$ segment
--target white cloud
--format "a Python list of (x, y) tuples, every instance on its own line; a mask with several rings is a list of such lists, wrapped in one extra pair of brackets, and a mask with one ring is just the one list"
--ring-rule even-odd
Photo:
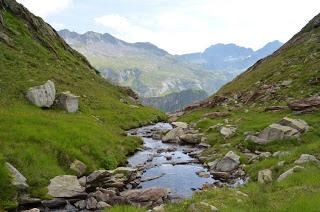
[(165, 49), (172, 53), (183, 53), (201, 51), (213, 44), (218, 43), (234, 43), (256, 49), (261, 47), (268, 42), (276, 39), (285, 42), (301, 29), (309, 20), (319, 12), (320, 4), (319, 0), (284, 0), (267, 0), (263, 1), (251, 0), (178, 0), (171, 3), (166, 0), (156, 0), (154, 4), (156, 3), (157, 12), (150, 13), (141, 11), (141, 13), (132, 12), (125, 17), (117, 14), (107, 15), (95, 18), (95, 23), (103, 27), (116, 36), (129, 42), (146, 41), (152, 42), (160, 47)]
[(44, 18), (45, 18), (51, 15), (56, 14), (70, 7), (72, 3), (73, 0), (17, 0), (18, 2), (22, 4), (26, 7), (33, 13)]

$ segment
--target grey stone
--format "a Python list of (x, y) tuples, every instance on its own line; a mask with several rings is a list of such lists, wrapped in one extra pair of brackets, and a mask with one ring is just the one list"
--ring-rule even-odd
[(180, 136), (184, 134), (183, 128), (178, 127), (176, 128), (175, 128), (171, 130), (166, 134), (162, 137), (162, 141), (164, 142), (171, 143), (178, 143), (180, 140)]
[(87, 199), (86, 204), (87, 202), (86, 209), (91, 210), (97, 209), (97, 204), (98, 204), (97, 200), (93, 197), (91, 197)]
[(296, 172), (300, 171), (304, 169), (304, 167), (300, 166), (296, 166), (292, 168), (283, 173), (278, 177), (277, 181), (280, 182), (287, 178), (288, 177)]
[(310, 128), (308, 124), (303, 120), (297, 119), (293, 119), (286, 117), (284, 118), (280, 121), (277, 123), (283, 126), (287, 126), (295, 129), (302, 133), (307, 132), (309, 129)]
[(75, 203), (74, 204), (78, 209), (82, 210), (86, 208), (86, 204), (87, 205), (85, 200), (82, 200), (78, 201)]
[(105, 202), (101, 201), (97, 203), (97, 209), (100, 209), (111, 208), (111, 206)]
[(54, 83), (50, 80), (45, 83), (45, 84), (31, 88), (27, 91), (26, 98), (35, 105), (39, 107), (43, 107), (48, 108), (52, 106), (54, 102), (56, 93), (55, 87)]
[(34, 209), (24, 210), (20, 211), (22, 212), (40, 212), (40, 209), (36, 208), (32, 208)]
[(68, 212), (77, 212), (78, 211), (76, 207), (72, 205), (67, 201), (67, 203), (65, 207), (65, 210)]
[(72, 94), (68, 91), (67, 91), (58, 95), (57, 100), (57, 106), (62, 109), (68, 112), (69, 113), (74, 113), (78, 111), (79, 100), (79, 96), (74, 95)]
[(175, 127), (183, 128), (184, 129), (188, 128), (188, 124), (184, 122), (172, 122), (171, 124)]
[(200, 134), (184, 134), (180, 136), (180, 140), (185, 143), (190, 144), (199, 144), (201, 140), (202, 135)]
[(216, 207), (205, 202), (200, 202), (199, 204), (204, 207), (207, 208), (212, 212), (218, 211), (218, 209)]
[(63, 176), (57, 176), (54, 178), (50, 180), (50, 184), (48, 187), (48, 194), (56, 198), (66, 198), (82, 196), (84, 195), (85, 188), (81, 186), (76, 176), (69, 175), (65, 175)]
[(222, 135), (226, 138), (228, 138), (232, 136), (236, 133), (237, 128), (235, 127), (222, 127), (220, 130), (221, 135)]
[(26, 191), (29, 187), (28, 183), (27, 185), (27, 180), (14, 166), (7, 162), (6, 161), (6, 166), (8, 169), (12, 178), (12, 179), (11, 183), (20, 191)]
[(313, 162), (320, 163), (320, 162), (315, 156), (307, 154), (302, 154), (299, 159), (294, 162), (294, 164), (299, 165), (304, 164), (309, 162)]
[(278, 124), (271, 124), (270, 126), (265, 129), (259, 134), (259, 138), (269, 141), (277, 140), (281, 140), (293, 137), (297, 137), (300, 135), (299, 131), (291, 127), (285, 126)]
[(286, 151), (282, 152), (284, 151), (278, 151), (274, 153), (273, 152), (273, 157), (275, 157), (282, 158), (287, 156), (290, 155), (290, 152)]
[(258, 172), (258, 182), (261, 183), (272, 182), (272, 171), (269, 169), (264, 169), (266, 170), (262, 170)]
[(157, 206), (152, 209), (152, 212), (165, 212), (165, 210), (164, 205), (159, 205), (161, 206)]
[(219, 161), (218, 162), (215, 167), (215, 170), (223, 172), (228, 172), (232, 171), (237, 168), (240, 164), (240, 157), (233, 152), (231, 151), (230, 151)]
[(124, 197), (133, 202), (140, 202), (157, 201), (160, 199), (167, 198), (170, 191), (169, 189), (163, 188), (149, 188), (147, 189), (137, 189), (121, 192), (121, 196)]
[(79, 177), (85, 174), (86, 170), (87, 170), (87, 166), (82, 162), (78, 160), (76, 160), (70, 165), (70, 169), (76, 172), (78, 177)]

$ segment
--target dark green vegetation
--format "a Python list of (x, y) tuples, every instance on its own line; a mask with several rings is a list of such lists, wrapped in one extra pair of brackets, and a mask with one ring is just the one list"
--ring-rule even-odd
[[(320, 194), (320, 169), (319, 164), (309, 163), (303, 165), (306, 169), (297, 172), (280, 182), (275, 181), (278, 176), (294, 166), (294, 161), (298, 159), (301, 154), (311, 154), (320, 159), (320, 111), (302, 115), (294, 115), (290, 109), (277, 112), (265, 112), (265, 107), (272, 105), (283, 105), (290, 101), (315, 95), (319, 92), (320, 84), (318, 79), (320, 72), (320, 15), (318, 15), (304, 28), (279, 50), (269, 57), (260, 61), (244, 73), (218, 91), (219, 92), (207, 101), (218, 96), (224, 96), (229, 99), (222, 105), (209, 108), (202, 108), (187, 114), (180, 120), (195, 123), (207, 136), (212, 147), (204, 153), (210, 157), (209, 161), (220, 158), (227, 152), (231, 150), (239, 154), (241, 163), (246, 164), (245, 169), (250, 178), (250, 182), (244, 186), (236, 189), (222, 188), (210, 189), (194, 196), (192, 200), (188, 200), (178, 204), (172, 204), (167, 206), (168, 211), (186, 211), (190, 204), (195, 203), (199, 210), (206, 211), (199, 203), (205, 202), (215, 206), (221, 211), (318, 211)], [(275, 141), (266, 145), (258, 145), (245, 140), (245, 132), (259, 132), (269, 125), (278, 121), (286, 116), (304, 120), (311, 126), (310, 130), (299, 139), (291, 139)], [(264, 152), (288, 151), (289, 155), (280, 158), (276, 157), (261, 158), (255, 163), (249, 163), (247, 156), (241, 152), (246, 148), (254, 152), (256, 150)], [(224, 139), (217, 130), (210, 129), (210, 126), (227, 122), (238, 127), (237, 133), (229, 139)], [(272, 168), (273, 182), (264, 184), (257, 183), (258, 171)], [(230, 112), (230, 116), (226, 118), (203, 119), (203, 114), (214, 111)], [(284, 165), (277, 164), (284, 160)]]
[[(64, 174), (72, 174), (69, 168), (70, 163), (75, 159), (79, 159), (88, 165), (89, 171), (100, 168), (112, 168), (125, 163), (127, 155), (133, 152), (141, 143), (139, 139), (125, 137), (124, 130), (146, 124), (152, 121), (157, 121), (165, 118), (163, 114), (151, 108), (139, 106), (132, 106), (136, 103), (129, 98), (125, 89), (110, 84), (97, 74), (84, 57), (73, 50), (63, 41), (51, 27), (12, 0), (0, 0), (0, 123), (0, 209), (14, 204), (13, 197), (14, 189), (10, 187), (10, 180), (3, 161), (11, 162), (28, 180), (31, 194), (36, 197), (44, 197), (46, 193), (46, 187), (53, 176)], [(50, 79), (54, 81), (58, 92), (69, 90), (73, 93), (80, 96), (80, 110), (75, 114), (69, 114), (57, 109), (51, 109), (43, 110), (32, 105), (25, 99), (24, 93), (29, 87), (42, 84)]]
[(208, 97), (207, 93), (205, 91), (201, 90), (187, 90), (176, 93), (172, 93), (161, 97), (156, 97), (142, 98), (141, 100), (143, 105), (149, 105), (158, 108), (162, 111), (167, 112), (173, 112), (181, 110), (186, 106), (195, 102), (203, 100)]

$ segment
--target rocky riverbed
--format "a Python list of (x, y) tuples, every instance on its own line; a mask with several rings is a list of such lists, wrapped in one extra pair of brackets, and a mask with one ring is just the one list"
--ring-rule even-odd
[[(128, 160), (128, 165), (125, 167), (119, 167), (114, 170), (97, 170), (86, 176), (82, 176), (86, 171), (86, 165), (77, 160), (72, 164), (70, 168), (77, 172), (78, 176), (67, 175), (57, 176), (50, 180), (48, 187), (48, 194), (54, 199), (48, 200), (42, 200), (34, 198), (30, 198), (28, 194), (22, 192), (20, 195), (20, 210), (35, 209), (32, 211), (99, 211), (116, 205), (127, 204), (150, 209), (161, 205), (168, 202), (178, 201), (184, 198), (190, 198), (194, 191), (201, 190), (204, 188), (227, 185), (237, 185), (244, 182), (245, 174), (241, 166), (238, 155), (231, 151), (227, 153), (224, 157), (218, 160), (208, 163), (202, 153), (210, 147), (205, 136), (198, 130), (183, 122), (175, 122), (171, 124), (167, 123), (160, 123), (131, 130), (127, 132), (129, 136), (140, 136), (143, 140), (143, 146), (133, 155)], [(21, 179), (21, 183), (25, 182), (23, 175), (16, 179)], [(14, 170), (12, 166), (12, 170), (19, 176), (18, 170)]]

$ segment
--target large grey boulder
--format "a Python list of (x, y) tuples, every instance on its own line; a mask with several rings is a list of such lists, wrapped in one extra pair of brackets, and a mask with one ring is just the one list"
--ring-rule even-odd
[(57, 104), (58, 107), (68, 112), (69, 113), (74, 113), (78, 111), (79, 100), (79, 96), (77, 96), (73, 94), (68, 91), (67, 91), (58, 95), (56, 100)]
[(30, 88), (29, 89), (27, 92), (26, 97), (28, 100), (38, 107), (47, 108), (51, 107), (53, 104), (55, 99), (56, 91), (54, 83), (50, 80), (48, 80), (45, 84), (38, 86)]
[(280, 121), (277, 123), (283, 126), (287, 126), (295, 129), (302, 133), (306, 132), (308, 131), (310, 127), (309, 126), (304, 120), (298, 119), (293, 119), (286, 117), (284, 118)]
[(12, 180), (12, 184), (20, 191), (26, 191), (29, 187), (27, 183), (27, 179), (12, 165), (10, 163), (6, 162), (5, 164), (10, 173)]
[(164, 142), (171, 143), (178, 143), (180, 140), (180, 136), (184, 135), (184, 131), (183, 128), (179, 127), (178, 127), (176, 128), (175, 128), (171, 130), (165, 135), (162, 137), (162, 141)]
[(76, 176), (69, 175), (66, 175), (62, 176), (57, 176), (54, 178), (50, 180), (50, 184), (48, 187), (48, 194), (53, 197), (58, 198), (68, 198), (82, 196), (84, 195), (85, 188), (81, 186)]
[(300, 135), (299, 131), (291, 127), (285, 126), (278, 124), (274, 123), (276, 124), (272, 124), (261, 132), (259, 135), (259, 138), (269, 141), (277, 140), (281, 140), (292, 137), (297, 137)]
[(230, 172), (237, 168), (240, 164), (240, 157), (232, 151), (229, 151), (222, 159), (218, 161), (214, 168), (216, 171), (225, 172)]

